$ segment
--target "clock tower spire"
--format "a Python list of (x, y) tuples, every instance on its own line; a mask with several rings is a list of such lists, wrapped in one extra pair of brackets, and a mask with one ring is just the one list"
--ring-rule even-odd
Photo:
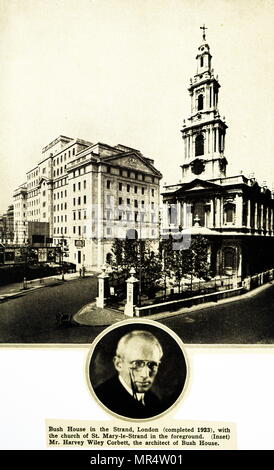
[(221, 119), (218, 108), (218, 97), (220, 85), (218, 81), (218, 76), (214, 77), (214, 71), (211, 64), (212, 57), (210, 52), (210, 48), (206, 40), (206, 29), (205, 25), (199, 28), (203, 30), (202, 44), (198, 48), (198, 52), (196, 56), (196, 72), (190, 81), (190, 85), (188, 89), (191, 103), (190, 116), (184, 123), (181, 131), (184, 144), (184, 163), (182, 166), (183, 175), (183, 180), (190, 180), (199, 175), (199, 178), (208, 179), (220, 178), (226, 176), (226, 171), (227, 161), (224, 155), (225, 143), (225, 137), (227, 126), (224, 119)]

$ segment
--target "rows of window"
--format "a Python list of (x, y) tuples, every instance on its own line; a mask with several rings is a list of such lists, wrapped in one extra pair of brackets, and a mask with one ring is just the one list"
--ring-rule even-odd
[(27, 205), (29, 207), (37, 205), (41, 204), (40, 203), (40, 199), (31, 199), (33, 200), (28, 200)]
[[(125, 188), (127, 192), (130, 192), (132, 188), (135, 194), (138, 194), (140, 190), (141, 192), (141, 194), (144, 195), (147, 188), (138, 186), (136, 185), (133, 186), (129, 184), (125, 184), (121, 182), (119, 182), (119, 191), (123, 191)], [(106, 189), (111, 189), (112, 182), (110, 180), (106, 180)], [(151, 196), (154, 197), (155, 195), (155, 189), (153, 188), (151, 188)]]
[(73, 200), (73, 206), (76, 206), (77, 204), (79, 205), (88, 203), (87, 202), (87, 197), (85, 194), (83, 197), (79, 196), (78, 198), (74, 197)]
[(57, 192), (53, 194), (53, 199), (56, 200), (60, 198), (64, 198), (62, 197), (66, 198), (67, 196), (67, 190), (65, 190), (63, 191)]
[(78, 236), (85, 235), (86, 233), (87, 226), (85, 225), (81, 226), (81, 225), (77, 226), (73, 226), (73, 234), (76, 235), (80, 235)]
[(26, 204), (21, 202), (21, 201), (19, 202), (14, 204), (14, 208), (16, 209), (20, 208), (21, 209), (26, 207)]
[(53, 188), (55, 189), (63, 186), (67, 184), (68, 180), (68, 178), (66, 177), (64, 178), (63, 178), (59, 180), (54, 182), (53, 184)]
[(27, 199), (34, 197), (40, 194), (40, 192), (37, 188), (36, 190), (33, 190), (28, 192), (26, 198), (27, 196)]
[(40, 214), (40, 209), (37, 209), (33, 210), (27, 211), (27, 216), (36, 216)]
[(55, 169), (53, 172), (53, 177), (58, 177), (58, 176), (63, 174), (63, 171), (64, 173), (66, 169), (66, 165), (65, 164), (63, 168), (63, 166), (59, 169), (58, 167), (56, 171)]
[(67, 228), (66, 226), (64, 227), (54, 227), (54, 231), (53, 229), (54, 234), (62, 234), (60, 235), (65, 234), (63, 235), (67, 234)]
[(37, 169), (32, 171), (32, 172), (27, 174), (27, 180), (34, 178), (38, 176), (38, 170), (39, 172), (38, 167)]
[[(136, 199), (132, 200), (129, 198), (123, 199), (125, 198), (119, 197), (118, 200), (118, 205), (120, 206), (124, 206), (131, 207), (132, 204), (135, 208), (142, 207), (140, 208), (149, 210), (148, 204), (145, 203), (145, 199), (140, 201)], [(109, 206), (110, 206), (113, 201), (112, 196), (108, 195), (107, 194), (106, 201), (106, 205)], [(151, 202), (150, 203), (150, 208), (151, 210), (155, 210), (155, 202), (153, 201)]]
[(17, 218), (25, 217), (26, 215), (26, 214), (24, 211), (23, 213), (20, 211), (16, 211), (14, 212), (14, 216), (15, 220)]
[(72, 173), (72, 177), (74, 178), (82, 175), (86, 173), (86, 166), (84, 166), (79, 169), (74, 170)]
[[(136, 172), (132, 170), (127, 170), (120, 168), (119, 171), (119, 175), (122, 177), (134, 179), (141, 181), (146, 181), (152, 183), (156, 183), (157, 180), (158, 179), (153, 176), (149, 175), (144, 175), (146, 174)], [(111, 173), (111, 167), (107, 167), (107, 170), (106, 168), (107, 173)]]
[[(130, 211), (124, 210), (118, 210), (118, 219), (119, 221), (136, 222), (146, 222), (155, 223), (156, 221), (156, 215), (154, 214), (150, 214), (150, 215), (146, 212), (134, 211), (128, 210)], [(111, 210), (106, 210), (105, 213), (105, 219), (108, 220), (112, 220), (116, 217), (116, 213)]]
[(73, 211), (73, 220), (77, 220), (86, 219), (87, 217), (87, 212), (84, 208), (84, 210)]
[[(70, 158), (70, 157), (75, 155), (75, 153), (76, 149), (74, 148), (70, 150), (69, 150), (63, 154), (53, 159), (53, 165), (54, 167), (59, 165), (66, 161), (67, 157)], [(29, 188), (39, 184), (39, 179), (37, 178), (40, 172), (40, 168), (38, 168), (27, 174), (27, 179), (29, 182), (28, 183), (27, 185)], [(60, 168), (54, 169), (53, 174), (54, 177), (57, 177), (62, 174), (65, 173), (66, 168), (66, 164)], [(41, 170), (42, 174), (46, 174), (46, 167), (42, 167)], [(49, 166), (51, 165), (50, 159), (48, 162)]]
[(53, 206), (53, 211), (55, 212), (60, 210), (63, 211), (61, 210), (66, 210), (67, 208), (67, 203), (65, 202), (66, 203), (57, 204)]
[(54, 216), (54, 223), (65, 222), (67, 222), (67, 215), (59, 215), (61, 216), (57, 215), (59, 216)]
[(39, 180), (37, 179), (35, 180), (34, 180), (29, 183), (27, 183), (27, 187), (29, 188), (33, 187), (38, 186)]
[(63, 162), (65, 162), (67, 159), (68, 158), (75, 155), (75, 147), (71, 149), (66, 151), (65, 153), (58, 156), (53, 159), (53, 166), (57, 166)]
[(20, 201), (25, 199), (27, 197), (23, 194), (19, 194), (13, 197), (14, 201), (18, 200)]
[(77, 190), (86, 189), (86, 180), (82, 181), (83, 182), (79, 181), (78, 183), (73, 183), (73, 192), (75, 192)]
[[(112, 236), (113, 234), (113, 232), (112, 227), (106, 227), (106, 235)], [(151, 235), (153, 238), (156, 234), (156, 230), (155, 229), (151, 229)]]

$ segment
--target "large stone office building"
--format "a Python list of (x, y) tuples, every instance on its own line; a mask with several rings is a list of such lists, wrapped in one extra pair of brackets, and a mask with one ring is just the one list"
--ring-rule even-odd
[(227, 161), (225, 154), (225, 140), (227, 127), (225, 119), (220, 118), (218, 100), (220, 85), (212, 69), (210, 48), (203, 33), (203, 40), (198, 49), (196, 60), (197, 69), (188, 89), (191, 103), (190, 117), (184, 123), (181, 131), (183, 140), (184, 160), (182, 167), (182, 179), (180, 183), (164, 187), (163, 234), (200, 234), (208, 238), (211, 268), (214, 275), (244, 276), (265, 270), (273, 266), (274, 204), (273, 193), (265, 186), (260, 186), (254, 177), (246, 177), (242, 174), (231, 176), (226, 175)]
[(0, 243), (9, 244), (13, 243), (14, 235), (14, 207), (13, 205), (9, 205), (7, 211), (3, 214), (0, 217)]
[(27, 173), (25, 183), (14, 191), (14, 216), (15, 240), (19, 243), (29, 243), (33, 245), (60, 245), (65, 248), (66, 260), (74, 263), (79, 267), (84, 265), (88, 268), (99, 267), (109, 260), (112, 245), (114, 238), (136, 237), (144, 239), (157, 239), (159, 235), (159, 185), (162, 175), (154, 166), (153, 160), (142, 155), (141, 151), (122, 145), (111, 146), (101, 143), (93, 144), (87, 141), (60, 136), (42, 149), (42, 157), (37, 165)]

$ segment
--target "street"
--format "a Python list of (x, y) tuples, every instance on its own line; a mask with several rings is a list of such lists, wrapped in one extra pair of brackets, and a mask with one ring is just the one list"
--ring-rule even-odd
[[(97, 290), (97, 279), (93, 277), (68, 281), (63, 284), (47, 287), (31, 292), (24, 296), (0, 304), (0, 343), (23, 343), (82, 344), (89, 343), (106, 327), (82, 326), (78, 325), (58, 326), (56, 322), (56, 313), (74, 314), (86, 304), (94, 300)], [(240, 300), (223, 304), (216, 304), (216, 306), (174, 316), (159, 321), (169, 327), (186, 343), (203, 344), (269, 344), (274, 342), (274, 324), (273, 317), (274, 285), (272, 284), (257, 294)]]
[(244, 298), (239, 301), (230, 302), (226, 304), (221, 304), (194, 312), (161, 320), (161, 322), (175, 331), (185, 343), (204, 344), (252, 344), (256, 343), (261, 344), (269, 344), (274, 342), (274, 286), (273, 284), (250, 298)]
[(56, 313), (74, 314), (84, 305), (90, 302), (95, 298), (97, 290), (97, 277), (87, 277), (85, 278), (68, 281), (62, 284), (43, 288), (33, 291), (22, 297), (16, 298), (0, 304), (0, 343), (89, 343), (100, 332), (95, 328), (75, 325), (60, 327), (56, 326)]

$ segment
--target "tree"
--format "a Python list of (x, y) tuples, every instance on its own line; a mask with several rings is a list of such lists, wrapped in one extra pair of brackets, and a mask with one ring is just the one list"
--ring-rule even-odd
[[(203, 237), (199, 235), (192, 238), (191, 244), (188, 249), (174, 249), (176, 245), (180, 247), (184, 245), (179, 243), (174, 245), (172, 237), (161, 241), (161, 250), (163, 263), (164, 277), (175, 277), (180, 290), (182, 280), (185, 276), (190, 275), (192, 280), (193, 276), (204, 279), (208, 278), (210, 266), (208, 262), (208, 241)], [(177, 242), (180, 241), (176, 239)]]
[(206, 279), (209, 277), (210, 271), (210, 264), (208, 261), (208, 242), (206, 238), (198, 234), (192, 241), (190, 249), (192, 250), (193, 264), (193, 274), (199, 278)]
[(129, 272), (132, 267), (134, 267), (136, 271), (136, 277), (139, 278), (139, 287), (140, 293), (147, 295), (150, 297), (154, 295), (159, 281), (162, 275), (162, 266), (160, 258), (151, 248), (151, 243), (147, 240), (125, 239), (115, 239), (112, 246), (113, 257), (111, 261), (111, 265), (114, 272), (113, 276), (117, 281), (117, 289), (123, 289), (122, 284), (126, 289), (126, 281), (129, 276)]
[(150, 250), (149, 243), (148, 241), (146, 244), (146, 250), (144, 250), (143, 257), (141, 261), (141, 291), (149, 297), (154, 297), (160, 280), (162, 277), (162, 265), (160, 257), (158, 253), (156, 254), (154, 251)]

